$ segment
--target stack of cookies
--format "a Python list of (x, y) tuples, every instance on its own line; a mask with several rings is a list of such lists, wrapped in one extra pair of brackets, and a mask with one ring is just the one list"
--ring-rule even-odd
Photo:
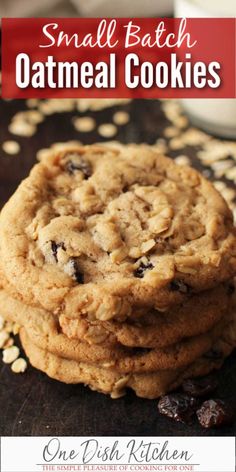
[(236, 315), (233, 309), (234, 277), (236, 273), (236, 236), (231, 213), (226, 203), (213, 186), (194, 169), (176, 164), (170, 159), (159, 154), (154, 147), (133, 145), (128, 146), (100, 145), (84, 146), (68, 144), (61, 149), (54, 148), (44, 155), (2, 210), (0, 218), (0, 313), (8, 320), (16, 322), (20, 325), (20, 339), (32, 365), (54, 378), (67, 383), (83, 383), (114, 398), (121, 397), (129, 386), (140, 397), (155, 398), (177, 387), (185, 378), (201, 376), (220, 366), (236, 345)]

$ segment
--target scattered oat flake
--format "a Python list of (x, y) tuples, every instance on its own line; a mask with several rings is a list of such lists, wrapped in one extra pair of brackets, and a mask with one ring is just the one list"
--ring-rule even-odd
[(217, 190), (221, 192), (222, 190), (226, 188), (226, 184), (224, 182), (219, 180), (220, 181), (216, 180), (218, 181), (214, 181), (213, 184)]
[(34, 135), (36, 131), (36, 127), (35, 125), (22, 120), (15, 120), (11, 122), (8, 128), (9, 132), (16, 135), (20, 136), (29, 137)]
[(234, 163), (230, 160), (222, 160), (212, 163), (211, 167), (213, 170), (215, 174), (215, 176), (220, 178), (221, 177), (225, 175), (226, 170), (227, 170), (233, 167)]
[(96, 126), (96, 124), (95, 120), (91, 117), (79, 117), (73, 119), (73, 124), (76, 130), (80, 132), (90, 132), (94, 130)]
[(47, 99), (49, 100), (40, 101), (38, 108), (40, 112), (46, 115), (50, 115), (56, 113), (60, 113), (73, 111), (75, 109), (76, 101), (75, 99)]
[(184, 143), (191, 146), (200, 145), (206, 143), (210, 138), (210, 136), (202, 131), (199, 130), (195, 128), (189, 128), (188, 130), (183, 133), (182, 133), (181, 137), (182, 137)]
[(175, 137), (177, 138), (172, 138), (169, 143), (170, 148), (173, 150), (178, 150), (183, 148), (184, 147), (185, 147), (184, 143), (181, 137)]
[(26, 360), (22, 358), (19, 358), (15, 360), (11, 366), (11, 370), (15, 373), (23, 373), (25, 372), (27, 368), (27, 364)]
[(210, 138), (211, 139), (204, 143), (203, 147), (204, 148), (197, 153), (198, 158), (205, 164), (209, 165), (218, 161), (231, 158), (231, 160), (236, 160), (236, 143), (229, 141), (224, 141)]
[(168, 148), (166, 140), (162, 138), (158, 138), (154, 146), (157, 151), (161, 153), (166, 153), (168, 150)]
[(25, 110), (27, 111), (22, 111), (18, 112), (13, 116), (12, 121), (13, 122), (24, 122), (32, 124), (37, 124), (41, 123), (44, 119), (44, 115), (37, 110)]
[(30, 98), (32, 99), (27, 99), (26, 102), (27, 107), (30, 108), (36, 108), (38, 106), (39, 100), (40, 99)]
[(170, 127), (165, 128), (163, 133), (166, 138), (171, 138), (176, 137), (179, 133), (179, 129), (173, 126), (168, 126)]
[(225, 176), (230, 180), (234, 180), (232, 181), (236, 182), (236, 166), (234, 166), (234, 167), (230, 169), (225, 172)]
[(13, 345), (13, 346), (10, 347), (3, 350), (3, 362), (7, 364), (9, 364), (15, 361), (19, 356), (20, 352), (18, 347)]
[(114, 106), (126, 104), (130, 102), (132, 100), (128, 99), (111, 99), (107, 98), (109, 99), (77, 99), (77, 108), (80, 112), (84, 112), (89, 110), (94, 111), (99, 111)]
[(179, 128), (186, 128), (188, 126), (189, 122), (187, 116), (183, 115), (180, 115), (175, 118), (173, 122), (176, 127)]
[(173, 122), (178, 118), (181, 116), (182, 110), (181, 106), (180, 105), (177, 101), (173, 100), (165, 100), (163, 101), (162, 102), (162, 108), (166, 116), (169, 120)]
[(128, 112), (124, 111), (118, 111), (113, 114), (113, 121), (117, 126), (121, 126), (127, 124), (130, 120), (130, 116)]
[(180, 155), (175, 158), (175, 162), (179, 165), (189, 165), (191, 164), (190, 159), (188, 156), (184, 155)]
[(38, 124), (44, 121), (44, 116), (40, 111), (36, 110), (31, 110), (26, 112), (25, 111), (25, 115), (26, 121), (27, 121), (33, 124)]
[(105, 138), (110, 138), (116, 135), (117, 133), (117, 127), (111, 123), (104, 123), (98, 127), (98, 132), (100, 135), (101, 136)]
[(236, 198), (236, 191), (232, 188), (230, 188), (226, 187), (226, 188), (222, 190), (222, 194), (226, 201), (230, 202)]
[(12, 140), (8, 140), (8, 141), (3, 142), (2, 147), (3, 151), (7, 154), (11, 155), (15, 155), (19, 153), (20, 149), (20, 146), (18, 142)]
[(39, 107), (40, 112), (44, 114), (45, 115), (50, 115), (56, 112), (55, 111), (55, 110), (53, 106), (47, 101), (43, 102), (40, 102)]

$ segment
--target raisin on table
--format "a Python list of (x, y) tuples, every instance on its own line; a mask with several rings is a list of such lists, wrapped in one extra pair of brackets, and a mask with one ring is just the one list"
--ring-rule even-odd
[(187, 423), (191, 421), (194, 414), (198, 406), (198, 402), (195, 398), (185, 394), (172, 394), (161, 397), (158, 403), (158, 409), (160, 413), (168, 417), (173, 419), (178, 422)]
[(228, 405), (224, 401), (220, 400), (215, 400), (211, 399), (213, 400), (208, 400), (203, 403), (201, 407), (197, 411), (197, 416), (198, 420), (202, 427), (207, 428), (217, 427), (225, 425), (232, 423), (233, 419), (233, 413)]

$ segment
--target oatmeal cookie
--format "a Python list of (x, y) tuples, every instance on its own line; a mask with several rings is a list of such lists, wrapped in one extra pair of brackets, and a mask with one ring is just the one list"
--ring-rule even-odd
[(185, 302), (172, 307), (164, 313), (156, 310), (144, 311), (136, 309), (127, 320), (121, 322), (114, 319), (106, 321), (92, 320), (85, 316), (68, 317), (62, 313), (59, 317), (59, 323), (65, 335), (71, 339), (79, 339), (84, 340), (90, 344), (103, 345), (112, 345), (117, 342), (127, 347), (162, 348), (180, 341), (184, 339), (204, 333), (212, 328), (225, 314), (230, 309), (234, 288), (233, 281), (229, 284), (222, 284), (213, 289), (208, 290), (194, 295), (186, 300)]
[(21, 185), (2, 211), (0, 221), (1, 258), (7, 278), (22, 295), (27, 304), (38, 304), (54, 314), (63, 312), (68, 318), (86, 314), (91, 318), (106, 321), (115, 318), (122, 321), (130, 316), (134, 307), (144, 311), (148, 308), (163, 310), (195, 293), (215, 286), (234, 275), (236, 270), (236, 238), (231, 213), (225, 201), (209, 182), (193, 169), (186, 166), (178, 166), (172, 160), (158, 154), (154, 148), (144, 145), (136, 145), (113, 147), (99, 145), (85, 146), (69, 145), (62, 150), (54, 149), (34, 167), (30, 175)]
[(50, 352), (55, 355), (77, 361), (100, 366), (113, 368), (121, 373), (131, 373), (152, 372), (157, 370), (174, 369), (178, 369), (193, 362), (197, 358), (211, 349), (212, 343), (218, 338), (221, 333), (223, 328), (228, 324), (228, 312), (217, 323), (204, 333), (191, 337), (182, 337), (180, 341), (164, 347), (162, 349), (158, 348), (146, 349), (138, 346), (138, 344), (132, 348), (126, 347), (119, 343), (108, 346), (102, 343), (98, 344), (89, 344), (88, 342), (74, 339), (70, 339), (62, 333), (56, 316), (40, 308), (30, 307), (15, 299), (4, 290), (2, 288), (0, 295), (1, 314), (9, 321), (16, 322), (19, 326), (23, 326), (29, 337), (34, 344)]
[(232, 317), (231, 322), (222, 332), (220, 338), (215, 341), (210, 351), (202, 355), (191, 364), (181, 369), (170, 369), (146, 373), (130, 373), (125, 375), (118, 372), (113, 368), (106, 368), (70, 360), (56, 356), (37, 346), (31, 341), (24, 329), (21, 330), (20, 335), (21, 340), (26, 353), (29, 358), (32, 365), (38, 369), (46, 373), (48, 376), (65, 383), (83, 383), (89, 386), (92, 390), (96, 390), (103, 393), (110, 394), (112, 398), (118, 398), (125, 394), (128, 387), (134, 390), (137, 396), (150, 399), (156, 398), (176, 388), (181, 385), (184, 379), (205, 375), (215, 369), (219, 369), (225, 358), (231, 353), (235, 346), (236, 342), (236, 329), (235, 312)]
[(213, 289), (201, 293), (187, 299), (184, 303), (172, 308), (163, 314), (154, 310), (146, 313), (135, 311), (127, 320), (120, 322), (114, 320), (106, 321), (90, 320), (86, 317), (68, 318), (63, 314), (58, 317), (40, 307), (26, 305), (22, 297), (8, 281), (0, 265), (0, 300), (1, 312), (4, 317), (22, 326), (26, 326), (29, 331), (39, 337), (40, 341), (47, 350), (48, 348), (42, 340), (42, 334), (47, 338), (48, 344), (53, 345), (57, 342), (62, 350), (64, 345), (70, 345), (73, 352), (80, 351), (77, 341), (82, 341), (98, 348), (94, 350), (98, 356), (108, 355), (109, 349), (115, 345), (120, 347), (122, 353), (122, 346), (130, 348), (163, 348), (180, 342), (185, 339), (205, 333), (213, 328), (230, 310), (235, 298), (234, 281), (222, 284)]

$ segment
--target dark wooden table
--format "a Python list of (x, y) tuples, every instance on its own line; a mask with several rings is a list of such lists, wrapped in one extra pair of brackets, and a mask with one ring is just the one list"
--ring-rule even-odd
[[(157, 411), (157, 401), (149, 401), (136, 398), (134, 394), (130, 393), (122, 399), (113, 400), (103, 395), (93, 392), (82, 386), (68, 386), (52, 380), (48, 378), (43, 374), (30, 367), (24, 375), (14, 375), (8, 366), (0, 362), (0, 402), (1, 406), (0, 427), (0, 435), (128, 435), (165, 435), (181, 436), (216, 435), (235, 435), (235, 425), (218, 430), (205, 431), (195, 422), (190, 426), (177, 424), (159, 415)], [(38, 132), (31, 138), (20, 138), (12, 136), (8, 131), (8, 126), (10, 119), (17, 111), (25, 108), (25, 103), (21, 101), (13, 101), (7, 102), (0, 100), (0, 144), (7, 139), (14, 139), (21, 144), (21, 153), (16, 156), (9, 156), (0, 150), (0, 204), (3, 205), (17, 187), (19, 183), (28, 173), (35, 161), (35, 155), (37, 150), (43, 147), (47, 147), (56, 141), (64, 141), (74, 139), (78, 139), (87, 143), (102, 140), (95, 132), (82, 135), (75, 131), (71, 123), (71, 119), (76, 113), (55, 114), (47, 118), (38, 128)], [(163, 129), (168, 123), (161, 110), (159, 102), (137, 100), (121, 108), (129, 111), (131, 115), (130, 124), (119, 128), (119, 132), (116, 138), (123, 142), (143, 142), (154, 143), (158, 137), (162, 137)], [(215, 396), (226, 399), (236, 406), (236, 355), (234, 354), (226, 362), (219, 376), (220, 384)], [(96, 116), (97, 123), (110, 122), (115, 108), (85, 115)], [(201, 168), (196, 156), (196, 148), (187, 148), (180, 151), (189, 156), (196, 167)], [(181, 152), (174, 151), (170, 154), (176, 157)]]

